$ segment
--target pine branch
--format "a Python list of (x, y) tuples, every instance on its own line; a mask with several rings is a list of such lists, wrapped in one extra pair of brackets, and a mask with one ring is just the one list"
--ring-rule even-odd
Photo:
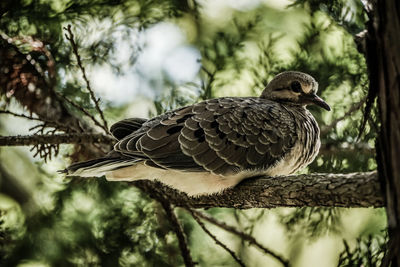
[(279, 261), (283, 266), (289, 266), (289, 262), (281, 256), (269, 249), (260, 244), (254, 237), (238, 230), (234, 227), (226, 224), (223, 222), (221, 222), (210, 216), (204, 213), (185, 207), (185, 209), (189, 211), (192, 215), (194, 217), (199, 217), (225, 230), (240, 237), (241, 239), (246, 241), (255, 246), (266, 254), (271, 256), (275, 259)]
[(30, 131), (39, 127), (43, 128), (42, 129), (42, 130), (47, 127), (52, 127), (58, 130), (70, 131), (74, 132), (75, 130), (67, 125), (59, 123), (60, 122), (50, 120), (45, 118), (33, 117), (31, 114), (30, 116), (23, 114), (17, 113), (7, 110), (0, 110), (0, 114), (4, 114), (11, 115), (16, 117), (23, 118), (34, 121), (39, 121), (43, 123), (38, 125), (37, 125), (29, 129)]
[(64, 134), (42, 135), (36, 135), (20, 136), (22, 135), (14, 136), (0, 136), (0, 146), (26, 146), (46, 144), (68, 144), (91, 143), (111, 143), (116, 141), (108, 135), (99, 134), (73, 133), (75, 134)]
[(83, 79), (84, 79), (91, 98), (95, 105), (96, 109), (100, 115), (101, 118), (103, 123), (102, 127), (106, 133), (109, 133), (108, 128), (107, 121), (106, 121), (102, 110), (99, 105), (99, 99), (95, 96), (93, 91), (90, 85), (89, 79), (87, 77), (85, 69), (82, 63), (81, 58), (78, 51), (78, 47), (74, 39), (74, 36), (72, 32), (71, 25), (69, 24), (68, 26), (63, 28), (69, 33), (64, 35), (68, 41), (69, 40), (73, 49), (73, 53), (76, 55), (78, 65), (82, 73)]
[[(47, 139), (46, 135), (36, 135), (37, 134), (25, 136), (22, 140), (20, 137), (22, 136), (0, 136), (0, 146), (22, 146), (34, 144), (45, 144), (49, 141), (59, 144), (65, 143), (70, 144), (74, 142), (73, 140), (80, 140), (78, 139), (72, 139), (68, 138), (64, 139), (59, 139), (59, 141), (51, 141), (56, 139), (48, 137)], [(372, 155), (375, 153), (375, 149), (370, 147), (366, 144), (359, 143), (355, 146), (351, 146), (344, 148), (339, 147), (341, 146), (322, 145), (319, 153), (322, 155), (328, 155), (340, 153), (353, 153), (356, 151), (363, 154)], [(52, 123), (55, 123), (57, 129), (63, 130), (67, 126), (64, 126), (56, 122), (48, 121), (44, 119), (40, 118), (35, 118), (24, 115), (0, 110), (0, 114), (1, 113), (13, 114), (12, 115), (38, 121), (43, 121), (51, 126)], [(97, 143), (109, 144), (111, 142), (115, 140), (110, 137), (106, 137), (101, 134), (80, 133), (75, 136), (81, 136), (87, 139), (83, 136), (88, 136), (92, 135), (94, 139), (98, 139)], [(37, 125), (30, 129), (31, 131), (37, 127), (46, 126), (48, 125)], [(25, 143), (27, 139), (32, 139), (32, 143)], [(67, 127), (68, 130), (75, 131), (74, 129)], [(38, 139), (38, 136), (43, 136), (43, 138)], [(102, 138), (99, 139), (95, 136), (99, 136)], [(73, 135), (66, 135), (71, 137), (75, 135)], [(78, 104), (76, 108), (80, 108)], [(62, 141), (66, 139), (66, 142)], [(96, 125), (100, 126), (99, 124)]]
[(27, 119), (31, 120), (40, 121), (44, 121), (40, 118), (37, 118), (23, 114), (15, 113), (8, 110), (0, 110), (0, 114), (4, 114), (13, 115), (13, 116)]

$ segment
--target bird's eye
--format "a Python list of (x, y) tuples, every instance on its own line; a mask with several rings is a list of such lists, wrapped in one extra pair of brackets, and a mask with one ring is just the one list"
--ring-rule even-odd
[(293, 92), (300, 93), (302, 90), (301, 84), (297, 81), (295, 81), (291, 83), (290, 87)]

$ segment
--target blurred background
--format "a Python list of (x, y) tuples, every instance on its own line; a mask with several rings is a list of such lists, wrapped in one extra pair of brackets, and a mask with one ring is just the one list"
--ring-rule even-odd
[[(109, 125), (123, 118), (134, 117), (148, 118), (168, 110), (210, 98), (225, 96), (258, 96), (271, 77), (284, 70), (304, 71), (315, 77), (319, 83), (319, 94), (332, 108), (332, 112), (310, 107), (320, 126), (323, 145), (320, 154), (312, 164), (302, 172), (344, 173), (376, 170), (374, 142), (376, 134), (375, 106), (363, 134), (357, 142), (368, 85), (367, 71), (363, 55), (358, 52), (353, 36), (363, 30), (366, 19), (361, 1), (209, 0), (165, 0), (96, 0), (92, 1), (54, 0), (1, 0), (0, 7), (0, 108), (29, 118), (0, 112), (0, 135), (32, 134), (52, 127), (34, 119), (59, 116), (72, 125), (74, 121), (64, 118), (82, 117), (74, 106), (67, 104), (62, 108), (51, 102), (52, 96), (60, 94), (74, 101), (98, 118), (98, 114), (87, 90), (70, 43), (66, 38), (64, 27), (71, 24), (75, 40), (92, 89), (101, 100), (100, 104)], [(109, 183), (102, 179), (68, 179), (56, 173), (72, 161), (91, 157), (84, 148), (76, 145), (60, 145), (41, 154), (38, 147), (0, 147), (0, 258), (3, 266), (183, 266), (176, 236), (159, 205), (137, 189), (125, 183)], [(214, 208), (205, 212), (257, 238), (261, 243), (288, 258), (293, 266), (376, 266), (383, 255), (382, 249), (386, 236), (386, 216), (383, 209), (329, 208), (287, 208), (242, 210)], [(236, 262), (208, 236), (184, 210), (177, 210), (187, 236), (193, 258), (202, 266), (237, 266)], [(212, 232), (237, 253), (247, 266), (281, 266), (278, 262), (233, 235), (211, 225), (207, 225)], [(25, 76), (15, 77), (16, 69), (24, 70)], [(96, 127), (85, 118), (92, 130)]]

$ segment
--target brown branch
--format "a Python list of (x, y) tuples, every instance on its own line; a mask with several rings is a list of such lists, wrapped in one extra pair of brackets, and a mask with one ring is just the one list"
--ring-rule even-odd
[(93, 143), (111, 143), (116, 141), (112, 138), (102, 134), (90, 134), (80, 133), (78, 134), (63, 134), (45, 135), (11, 136), (0, 136), (0, 146), (27, 146), (45, 144), (70, 144)]
[(289, 266), (289, 262), (281, 256), (260, 244), (254, 237), (238, 230), (234, 227), (226, 224), (223, 222), (221, 222), (210, 216), (204, 213), (191, 209), (187, 207), (183, 207), (187, 210), (193, 215), (193, 217), (197, 216), (229, 232), (238, 236), (243, 240), (247, 241), (250, 244), (255, 246), (265, 253), (271, 256), (277, 260), (284, 266)]
[(365, 173), (333, 174), (312, 174), (294, 175), (275, 177), (258, 177), (246, 179), (238, 185), (219, 194), (192, 197), (173, 189), (158, 182), (142, 181), (136, 181), (132, 183), (137, 186), (145, 192), (166, 197), (172, 204), (182, 207), (188, 206), (198, 208), (224, 207), (241, 209), (258, 208), (293, 207), (319, 207), (323, 206), (328, 207), (383, 207), (383, 201), (379, 180), (376, 172), (367, 172)]
[(90, 85), (90, 83), (86, 75), (86, 72), (81, 60), (81, 58), (79, 54), (77, 45), (74, 39), (74, 36), (72, 32), (71, 25), (69, 24), (68, 26), (63, 28), (68, 32), (68, 36), (66, 33), (65, 36), (67, 40), (69, 40), (73, 49), (73, 53), (76, 55), (78, 65), (82, 73), (83, 78), (85, 81), (92, 100), (94, 103), (97, 110), (100, 115), (103, 122), (102, 128), (103, 128), (106, 133), (109, 133), (107, 123), (104, 116), (103, 112), (100, 107), (99, 104), (99, 99), (95, 97), (94, 93)]
[(192, 216), (206, 234), (210, 236), (215, 242), (218, 245), (228, 252), (232, 257), (240, 266), (245, 267), (245, 265), (238, 257), (235, 253), (235, 252), (230, 249), (223, 243), (219, 240), (218, 240), (216, 236), (211, 233), (200, 219), (193, 211), (192, 209), (188, 209)]
[(182, 256), (186, 267), (191, 267), (195, 266), (195, 263), (193, 262), (183, 229), (177, 218), (171, 205), (166, 199), (158, 199), (164, 209), (173, 229), (177, 237)]

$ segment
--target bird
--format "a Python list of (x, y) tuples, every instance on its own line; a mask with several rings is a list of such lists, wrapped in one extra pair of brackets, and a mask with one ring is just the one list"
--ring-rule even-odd
[(267, 85), (259, 97), (224, 97), (211, 99), (176, 109), (150, 119), (132, 118), (122, 120), (111, 126), (110, 131), (117, 141), (112, 150), (104, 157), (73, 164), (62, 171), (69, 176), (94, 177), (105, 176), (108, 181), (117, 181), (156, 180), (190, 196), (196, 196), (216, 194), (235, 186), (244, 179), (262, 175), (273, 177), (292, 174), (310, 164), (318, 154), (320, 146), (320, 131), (316, 120), (308, 110), (306, 105), (316, 105), (330, 112), (330, 106), (317, 95), (318, 83), (311, 75), (297, 71), (285, 71), (275, 76)]

